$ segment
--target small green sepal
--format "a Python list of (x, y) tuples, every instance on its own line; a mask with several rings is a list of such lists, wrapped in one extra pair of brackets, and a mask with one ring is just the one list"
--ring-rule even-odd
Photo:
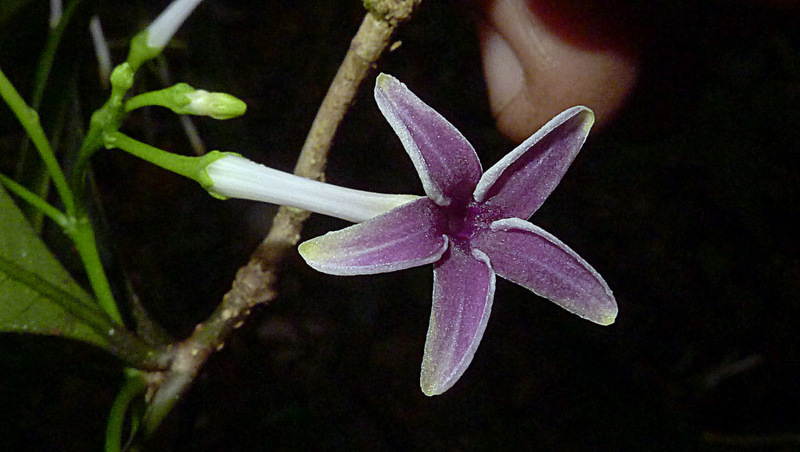
[(241, 154), (230, 152), (223, 152), (216, 150), (214, 150), (199, 158), (201, 162), (199, 171), (195, 179), (204, 189), (208, 191), (211, 196), (221, 200), (229, 199), (222, 195), (217, 194), (209, 189), (215, 184), (208, 174), (206, 168), (212, 163), (224, 157), (233, 155), (241, 158)]
[(145, 62), (156, 57), (161, 53), (163, 49), (151, 47), (147, 44), (149, 34), (147, 30), (143, 30), (132, 38), (129, 53), (127, 58), (127, 62), (132, 67), (134, 72)]

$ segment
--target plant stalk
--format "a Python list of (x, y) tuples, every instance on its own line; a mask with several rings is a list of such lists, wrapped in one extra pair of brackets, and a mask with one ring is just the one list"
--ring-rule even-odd
[[(227, 339), (247, 318), (252, 308), (268, 303), (277, 297), (276, 283), (282, 263), (299, 241), (302, 226), (310, 213), (301, 209), (281, 207), (265, 239), (252, 254), (248, 264), (240, 268), (230, 290), (209, 318), (197, 326), (191, 336), (178, 345), (172, 365), (147, 408), (144, 419), (145, 438), (156, 430), (167, 413), (188, 390), (194, 378), (210, 355), (222, 347)], [(335, 134), (357, 91), (371, 68), (391, 42), (391, 36), (398, 25), (411, 17), (421, 0), (378, 0), (364, 3), (368, 10), (333, 81), (317, 113), (295, 167), (294, 174), (316, 180), (323, 180), (328, 155)]]

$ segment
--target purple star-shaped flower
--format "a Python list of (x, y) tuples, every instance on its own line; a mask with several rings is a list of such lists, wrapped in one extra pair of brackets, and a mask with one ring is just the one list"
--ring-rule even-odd
[(606, 282), (590, 265), (557, 238), (526, 220), (540, 207), (559, 182), (579, 151), (593, 122), (593, 113), (585, 107), (574, 107), (560, 114), (484, 173), (474, 149), (456, 128), (391, 76), (381, 74), (377, 79), (375, 95), (379, 107), (399, 137), (417, 169), (427, 196), (410, 202), (364, 222), (308, 241), (300, 245), (299, 251), (309, 265), (321, 272), (338, 275), (356, 275), (388, 272), (434, 263), (433, 304), (421, 372), (421, 388), (426, 395), (438, 395), (450, 388), (461, 376), (473, 358), (488, 321), (494, 296), (495, 274), (516, 283), (582, 317), (603, 325), (612, 324), (617, 314), (616, 302)]

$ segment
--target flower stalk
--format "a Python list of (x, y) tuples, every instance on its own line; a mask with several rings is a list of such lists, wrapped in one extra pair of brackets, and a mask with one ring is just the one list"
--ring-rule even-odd
[(120, 132), (110, 132), (102, 135), (106, 148), (118, 148), (167, 170), (196, 181), (206, 189), (214, 184), (207, 176), (205, 169), (210, 163), (227, 155), (216, 150), (200, 157), (192, 157), (173, 154), (134, 139)]
[[(222, 302), (206, 321), (199, 325), (188, 339), (179, 345), (176, 352), (187, 352), (181, 366), (166, 373), (164, 381), (156, 391), (152, 403), (148, 406), (144, 421), (148, 431), (153, 431), (163, 417), (162, 413), (188, 390), (192, 380), (212, 351), (223, 344), (235, 329), (245, 321), (252, 307), (269, 302), (277, 296), (276, 283), (282, 260), (294, 249), (307, 214), (295, 209), (282, 208), (276, 216), (269, 233), (260, 246), (254, 251), (248, 264), (240, 268), (230, 290), (224, 297)], [(390, 43), (391, 35), (398, 25), (411, 17), (415, 7), (421, 0), (383, 0), (384, 10), (392, 14), (379, 15), (371, 10), (367, 13), (332, 83), (315, 119), (295, 168), (295, 174), (313, 179), (321, 179), (333, 137), (337, 128), (367, 73)]]
[(170, 153), (141, 142), (119, 132), (112, 132), (104, 135), (106, 148), (118, 148), (169, 171), (196, 181), (213, 196), (220, 199), (235, 198), (267, 202), (331, 216), (353, 222), (362, 222), (419, 198), (413, 195), (382, 194), (346, 188), (305, 178), (266, 167), (233, 153), (214, 151), (199, 157), (182, 156)]
[(50, 176), (62, 202), (68, 212), (74, 212), (74, 199), (63, 172), (60, 167), (51, 146), (39, 121), (39, 115), (33, 108), (29, 107), (2, 71), (0, 69), (0, 95), (18, 119), (37, 150)]

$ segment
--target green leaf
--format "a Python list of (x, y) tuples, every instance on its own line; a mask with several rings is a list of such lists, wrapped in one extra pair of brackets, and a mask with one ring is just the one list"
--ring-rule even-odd
[(96, 302), (78, 285), (40, 239), (33, 232), (29, 224), (2, 186), (0, 186), (0, 332), (17, 332), (60, 336), (88, 342), (108, 349), (107, 333), (113, 334), (114, 325), (97, 306)]

